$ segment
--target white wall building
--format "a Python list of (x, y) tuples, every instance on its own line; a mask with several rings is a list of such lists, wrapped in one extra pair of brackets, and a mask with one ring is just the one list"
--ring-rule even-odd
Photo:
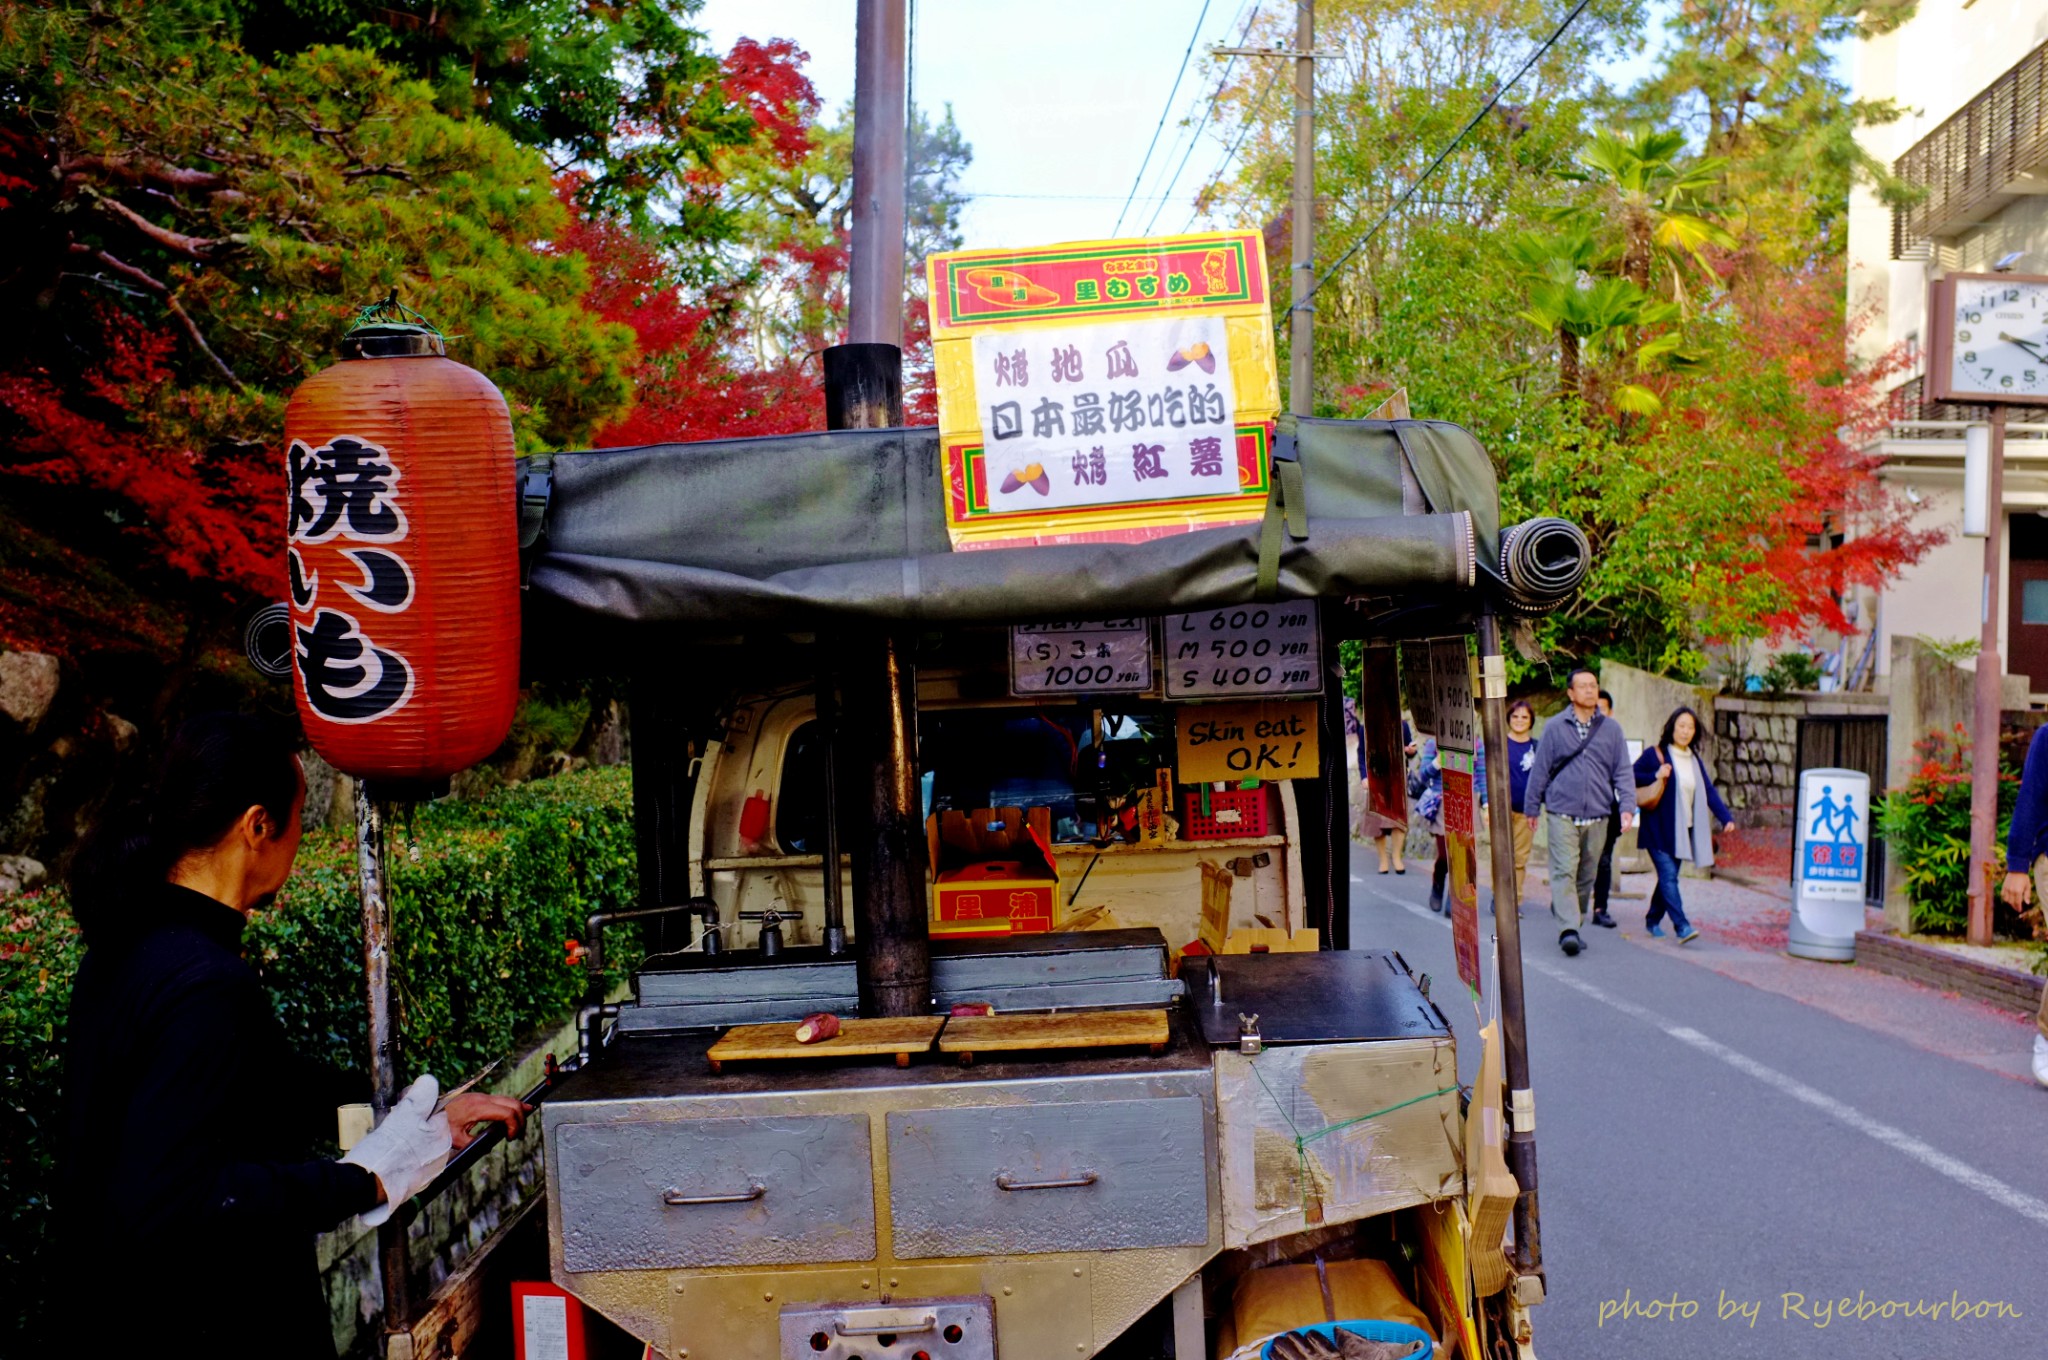
[[(1887, 459), (1881, 476), (1916, 506), (1920, 524), (1950, 531), (1951, 537), (1865, 608), (1864, 624), (1876, 630), (1875, 667), (1881, 677), (1887, 670), (1892, 636), (1977, 637), (1984, 541), (1960, 536), (1962, 422), (1984, 418), (1981, 409), (1936, 405), (1922, 396), (1929, 284), (1945, 272), (1990, 270), (2001, 257), (2020, 251), (2019, 272), (2048, 274), (2048, 0), (1923, 0), (1914, 16), (1892, 33), (1858, 42), (1853, 51), (1853, 87), (1858, 100), (1893, 100), (1906, 111), (1897, 122), (1862, 129), (1858, 141), (1903, 178), (1928, 190), (1926, 200), (1908, 209), (1888, 209), (1868, 184), (1852, 191), (1849, 224), (1848, 304), (1868, 320), (1855, 345), (1865, 359), (1902, 344), (1911, 362), (1892, 392), (1892, 424), (1875, 446)], [(2048, 411), (2016, 413), (2008, 440), (2004, 490), (2005, 532), (1999, 606), (2000, 652), (2008, 672), (2028, 675), (2037, 700), (2048, 694)]]

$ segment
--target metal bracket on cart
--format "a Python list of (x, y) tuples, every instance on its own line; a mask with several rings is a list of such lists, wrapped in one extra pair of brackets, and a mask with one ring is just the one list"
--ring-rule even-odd
[(851, 1303), (791, 1305), (780, 1313), (781, 1358), (785, 1360), (906, 1360), (921, 1356), (943, 1356), (947, 1360), (995, 1360), (994, 1303), (990, 1296), (959, 1296), (882, 1304)]

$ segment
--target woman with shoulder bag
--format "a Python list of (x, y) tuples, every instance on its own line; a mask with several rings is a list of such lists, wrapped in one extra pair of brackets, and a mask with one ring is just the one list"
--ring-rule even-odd
[(1650, 855), (1658, 879), (1646, 920), (1647, 933), (1658, 939), (1665, 935), (1661, 922), (1668, 913), (1680, 943), (1690, 944), (1700, 937), (1684, 913), (1680, 892), (1680, 864), (1687, 861), (1706, 869), (1714, 863), (1713, 832), (1717, 825), (1724, 831), (1733, 831), (1732, 816), (1695, 750), (1701, 729), (1696, 712), (1682, 705), (1668, 717), (1658, 742), (1644, 751), (1635, 764), (1638, 808), (1642, 815), (1637, 844)]

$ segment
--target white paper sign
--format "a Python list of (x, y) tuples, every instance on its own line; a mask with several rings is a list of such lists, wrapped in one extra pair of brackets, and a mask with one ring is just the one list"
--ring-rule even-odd
[(1150, 623), (1144, 619), (1124, 619), (1089, 623), (1016, 625), (1011, 628), (1011, 693), (1017, 696), (1069, 693), (1126, 693), (1147, 691), (1153, 686)]
[(974, 336), (973, 361), (991, 503), (997, 509), (1057, 509), (1211, 496), (1238, 491), (1235, 421), (1225, 319), (1214, 315), (1181, 317)]
[(1165, 617), (1162, 644), (1166, 675), (1165, 693), (1168, 699), (1197, 699), (1321, 693), (1322, 677), (1316, 607), (1312, 600), (1202, 611)]

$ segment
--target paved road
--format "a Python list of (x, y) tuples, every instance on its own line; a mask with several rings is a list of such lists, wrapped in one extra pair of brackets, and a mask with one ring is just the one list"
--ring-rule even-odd
[[(1589, 929), (1590, 950), (1567, 960), (1540, 904), (1523, 918), (1548, 1299), (1534, 1314), (1538, 1354), (1549, 1360), (1672, 1360), (1742, 1356), (1853, 1357), (1859, 1360), (2048, 1355), (2048, 1091), (1900, 1036), (1907, 1027), (1862, 1025), (1799, 998), (1797, 982), (1755, 987), (1630, 933)], [(1426, 911), (1427, 866), (1381, 877), (1362, 847), (1353, 857), (1353, 943), (1395, 949), (1438, 980), (1434, 994), (1458, 1035), (1466, 1081), (1476, 1057), (1474, 1012), (1457, 980), (1446, 923)], [(1881, 1317), (1881, 1305), (1941, 1306), (1938, 1317)], [(1918, 988), (1898, 1006), (1968, 1006)], [(1840, 968), (1815, 981), (1815, 994), (1844, 985)], [(2013, 1045), (2025, 1044), (2032, 1027), (2013, 1022)]]

